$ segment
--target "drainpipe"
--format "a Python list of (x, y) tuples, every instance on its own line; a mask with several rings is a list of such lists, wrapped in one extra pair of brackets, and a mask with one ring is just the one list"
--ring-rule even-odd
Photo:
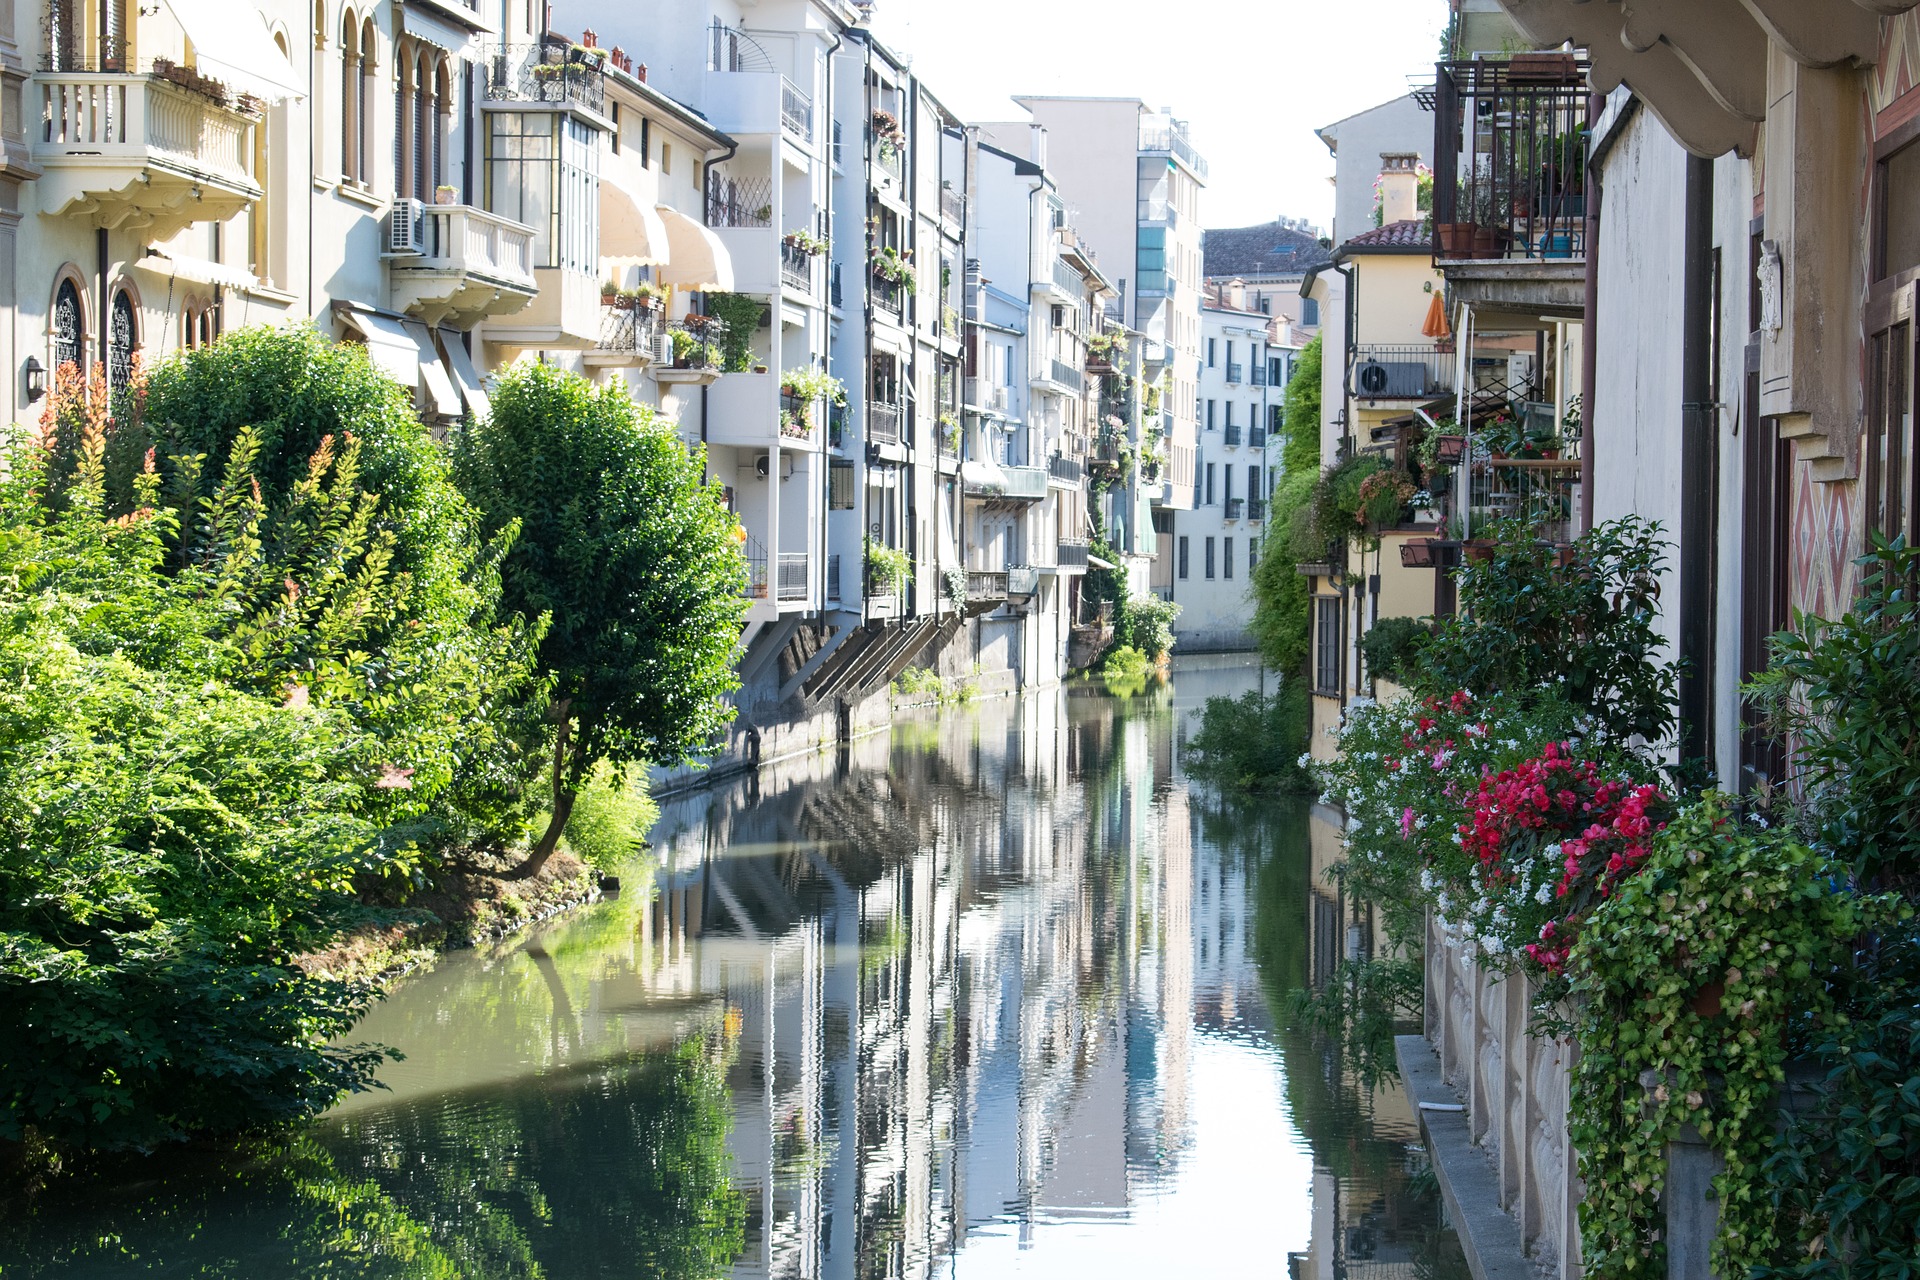
[[(1586, 179), (1586, 199), (1583, 235), (1585, 259), (1582, 324), (1581, 414), (1582, 432), (1580, 466), (1581, 499), (1579, 529), (1583, 533), (1593, 528), (1595, 500), (1594, 400), (1597, 381), (1597, 300), (1599, 285), (1599, 236), (1602, 190), (1600, 178), (1600, 156), (1589, 157)], [(1589, 94), (1588, 119), (1590, 123), (1599, 117), (1604, 100), (1600, 94)]]
[[(827, 408), (827, 421), (821, 424), (822, 447), (818, 455), (818, 513), (817, 540), (819, 559), (819, 579), (822, 584), (821, 615), (827, 612), (825, 585), (831, 550), (829, 509), (832, 466), (828, 450), (832, 407), (831, 402)], [(831, 210), (833, 205), (831, 152), (834, 117), (834, 57), (844, 42), (844, 32), (837, 28), (825, 56), (825, 88), (823, 110), (819, 115), (819, 142), (827, 151), (826, 198), (824, 206), (829, 212), (828, 239), (832, 239)], [(832, 327), (822, 307), (821, 315), (827, 341), (822, 345), (821, 365), (824, 372), (832, 373), (831, 350)], [(822, 265), (826, 279), (821, 282), (821, 288), (831, 291), (832, 258), (829, 252)], [(846, 582), (843, 565), (840, 605), (844, 608)]]
[(1685, 207), (1679, 544), (1680, 594), (1678, 609), (1681, 671), (1679, 683), (1680, 761), (1707, 760), (1711, 755), (1712, 640), (1714, 627), (1712, 578), (1713, 562), (1715, 405), (1712, 401), (1713, 365), (1713, 160), (1688, 157)]

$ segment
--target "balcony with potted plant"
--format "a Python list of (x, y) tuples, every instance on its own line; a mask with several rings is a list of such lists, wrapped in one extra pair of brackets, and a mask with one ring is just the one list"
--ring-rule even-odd
[(725, 323), (714, 317), (698, 314), (691, 314), (668, 324), (666, 330), (671, 346), (671, 359), (665, 366), (657, 364), (652, 369), (653, 376), (661, 383), (709, 386), (718, 381), (723, 373), (723, 359), (721, 345), (726, 329)]
[(880, 246), (873, 251), (870, 258), (874, 305), (879, 313), (897, 323), (904, 322), (906, 298), (915, 293), (917, 285), (911, 250), (902, 251), (890, 246)]
[(609, 279), (601, 285), (601, 332), (598, 344), (583, 354), (587, 364), (600, 367), (643, 366), (656, 360), (659, 355), (659, 341), (664, 332), (661, 309), (662, 292), (656, 285), (643, 281), (631, 287), (621, 287)]

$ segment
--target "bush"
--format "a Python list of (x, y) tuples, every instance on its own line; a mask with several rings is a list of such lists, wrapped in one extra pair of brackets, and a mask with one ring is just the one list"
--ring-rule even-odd
[(1430, 625), (1422, 620), (1404, 617), (1392, 617), (1378, 620), (1360, 639), (1359, 646), (1369, 672), (1377, 677), (1402, 683), (1421, 652), (1430, 641), (1433, 633)]
[(1920, 606), (1913, 587), (1920, 578), (1920, 549), (1877, 538), (1859, 563), (1863, 569), (1861, 590), (1847, 614), (1835, 622), (1796, 612), (1792, 629), (1774, 636), (1772, 667), (1748, 689), (1768, 715), (1774, 729), (1795, 741), (1794, 762), (1807, 797), (1806, 832), (1846, 859), (1863, 882), (1900, 886), (1912, 897), (1920, 897)]
[(1498, 693), (1521, 694), (1547, 689), (1592, 715), (1613, 741), (1662, 742), (1673, 729), (1677, 668), (1656, 658), (1666, 643), (1655, 627), (1665, 549), (1659, 524), (1628, 517), (1598, 525), (1571, 545), (1565, 565), (1552, 545), (1537, 541), (1526, 524), (1509, 520), (1488, 530), (1494, 541), (1490, 559), (1465, 563), (1457, 572), (1460, 614), (1442, 623), (1416, 663), (1410, 683), (1423, 694), (1444, 697), (1463, 689), (1482, 697)]
[(1311, 723), (1310, 699), (1303, 685), (1285, 680), (1272, 696), (1252, 690), (1238, 698), (1213, 697), (1201, 708), (1201, 726), (1186, 743), (1187, 769), (1196, 776), (1224, 785), (1247, 790), (1311, 791), (1313, 781), (1299, 760), (1308, 747)]
[(1127, 685), (1138, 684), (1142, 686), (1155, 667), (1145, 653), (1130, 646), (1116, 645), (1107, 652), (1101, 664), (1100, 672), (1103, 678), (1112, 683)]
[(1171, 624), (1181, 611), (1181, 606), (1153, 595), (1139, 598), (1128, 598), (1122, 602), (1115, 631), (1116, 645), (1131, 647), (1140, 651), (1150, 663), (1156, 665), (1170, 653), (1175, 640)]
[(581, 860), (599, 871), (616, 872), (646, 844), (646, 835), (658, 819), (660, 811), (647, 792), (644, 779), (603, 762), (581, 787), (565, 831), (565, 844)]
[[(1266, 541), (1264, 553), (1253, 574), (1252, 591), (1254, 606), (1251, 628), (1265, 662), (1286, 677), (1305, 678), (1310, 648), (1310, 582), (1296, 571), (1301, 559), (1287, 532), (1303, 520), (1302, 513), (1308, 510), (1315, 479), (1312, 469), (1286, 473), (1274, 491), (1272, 510), (1267, 527), (1274, 532)], [(1316, 554), (1325, 555), (1324, 545)]]

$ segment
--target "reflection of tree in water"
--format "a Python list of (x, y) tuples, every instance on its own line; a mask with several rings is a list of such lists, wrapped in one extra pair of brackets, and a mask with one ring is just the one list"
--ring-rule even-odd
[[(636, 1275), (702, 1280), (725, 1275), (743, 1242), (744, 1200), (729, 1184), (723, 1042), (716, 1033), (588, 1071), (462, 1094), (322, 1125), (253, 1159), (180, 1156), (172, 1173), (116, 1194), (111, 1172), (62, 1187), (62, 1200), (0, 1232), (0, 1273), (10, 1276), (189, 1274), (214, 1280), (292, 1280), (321, 1275), (366, 1280), (531, 1280), (558, 1266), (567, 1275)], [(103, 1198), (113, 1205), (114, 1235), (97, 1230)]]
[[(1368, 1086), (1343, 1045), (1297, 1014), (1301, 995), (1327, 979), (1328, 965), (1314, 963), (1315, 934), (1326, 932), (1328, 920), (1312, 921), (1317, 898), (1324, 908), (1326, 895), (1314, 893), (1309, 835), (1310, 807), (1303, 799), (1211, 794), (1195, 789), (1204, 838), (1220, 850), (1223, 861), (1244, 867), (1251, 899), (1251, 947), (1285, 1069), (1285, 1088), (1293, 1118), (1312, 1148), (1316, 1170), (1329, 1174), (1339, 1183), (1332, 1240), (1315, 1240), (1316, 1249), (1333, 1249), (1336, 1276), (1393, 1276), (1413, 1280), (1465, 1280), (1466, 1266), (1456, 1236), (1442, 1225), (1437, 1192), (1420, 1148), (1379, 1134), (1375, 1125), (1382, 1092)], [(1331, 925), (1341, 925), (1337, 908)]]

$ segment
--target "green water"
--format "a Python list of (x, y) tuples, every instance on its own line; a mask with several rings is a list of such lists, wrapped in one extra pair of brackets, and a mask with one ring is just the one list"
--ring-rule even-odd
[(1293, 1275), (1301, 1280), (1453, 1280), (1464, 1272), (1425, 1179), (1405, 1098), (1358, 1087), (1337, 1046), (1289, 1025), (1289, 995), (1323, 978), (1345, 947), (1347, 907), (1316, 868), (1336, 845), (1304, 803), (1224, 799), (1184, 777), (1177, 750), (1205, 696), (1241, 692), (1259, 677), (1238, 659), (1195, 659), (1178, 665), (1170, 690), (1123, 700), (1093, 688), (929, 712), (852, 746), (667, 803), (655, 835), (658, 883), (482, 951), (455, 954), (402, 983), (355, 1034), (405, 1053), (382, 1074), (388, 1090), (352, 1098), (298, 1135), (245, 1153), (171, 1152), (54, 1186), (29, 1214), (0, 1220), (0, 1276), (361, 1277), (1124, 1277)]

